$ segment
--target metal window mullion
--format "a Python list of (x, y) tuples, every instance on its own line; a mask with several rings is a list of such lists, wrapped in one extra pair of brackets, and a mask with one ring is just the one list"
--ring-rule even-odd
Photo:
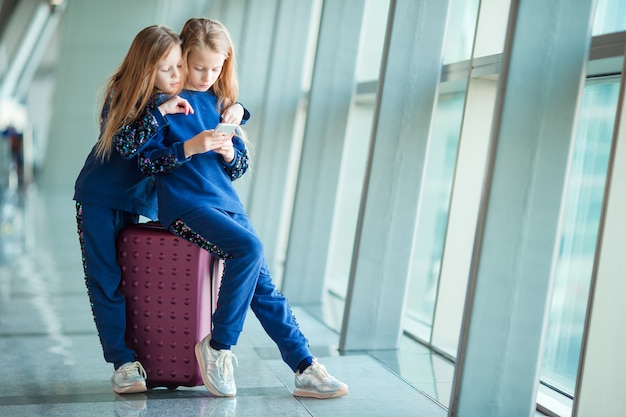
[(399, 0), (391, 2), (386, 41), (383, 57), (370, 151), (360, 208), (339, 349), (345, 350), (397, 348), (400, 336), (411, 255), (426, 151), (442, 66), (444, 38), (449, 2), (438, 0)]
[(349, 112), (355, 89), (355, 78), (360, 36), (364, 17), (365, 0), (349, 0), (342, 2), (324, 2), (321, 20), (302, 151), (285, 270), (283, 289), (292, 302), (321, 302), (324, 285), (324, 279), (329, 253), (333, 216), (337, 199), (337, 191)]

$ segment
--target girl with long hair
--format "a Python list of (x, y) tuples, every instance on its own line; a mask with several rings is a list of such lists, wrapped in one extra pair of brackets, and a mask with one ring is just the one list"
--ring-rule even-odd
[(331, 376), (313, 356), (286, 299), (277, 289), (269, 272), (263, 251), (263, 247), (231, 182), (242, 176), (248, 168), (248, 154), (242, 129), (238, 129), (234, 136), (214, 129), (220, 121), (221, 110), (235, 102), (238, 92), (235, 52), (228, 30), (218, 21), (201, 18), (187, 20), (180, 35), (187, 69), (185, 88), (181, 94), (197, 111), (187, 116), (176, 114), (169, 116), (169, 125), (152, 138), (138, 160), (143, 173), (154, 176), (156, 182), (160, 222), (172, 232), (208, 250), (226, 261), (215, 313), (212, 318), (212, 332), (196, 345), (196, 355), (206, 388), (215, 396), (235, 396), (236, 392), (233, 369), (236, 358), (230, 348), (237, 344), (249, 307), (254, 312), (267, 333), (277, 345), (284, 361), (295, 373), (294, 395), (318, 398), (330, 398), (348, 395), (348, 386)]

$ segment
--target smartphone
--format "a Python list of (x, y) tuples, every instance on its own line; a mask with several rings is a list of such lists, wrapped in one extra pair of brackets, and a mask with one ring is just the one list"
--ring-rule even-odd
[(234, 124), (223, 123), (219, 123), (215, 128), (216, 131), (221, 131), (230, 134), (234, 132), (238, 125)]

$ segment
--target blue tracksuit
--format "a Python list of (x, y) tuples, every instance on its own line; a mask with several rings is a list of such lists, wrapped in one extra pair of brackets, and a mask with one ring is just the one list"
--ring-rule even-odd
[(242, 330), (248, 307), (252, 309), (265, 330), (278, 346), (284, 361), (295, 371), (302, 360), (311, 356), (306, 339), (299, 329), (287, 300), (275, 287), (267, 267), (262, 245), (231, 182), (247, 171), (248, 159), (245, 143), (237, 136), (233, 138), (235, 157), (231, 164), (226, 164), (220, 155), (212, 151), (185, 159), (182, 144), (203, 130), (213, 129), (221, 119), (217, 110), (217, 97), (211, 92), (184, 91), (179, 95), (187, 99), (196, 112), (192, 115), (167, 115), (168, 126), (157, 133), (139, 155), (139, 165), (146, 175), (155, 174), (157, 190), (160, 222), (172, 231), (205, 248), (225, 259), (225, 267), (216, 310), (213, 319), (212, 339), (226, 345), (235, 345)]
[[(106, 361), (113, 363), (116, 368), (125, 363), (135, 361), (134, 352), (125, 345), (126, 315), (124, 298), (118, 288), (121, 280), (120, 268), (117, 262), (115, 242), (119, 231), (127, 225), (137, 223), (140, 215), (155, 220), (157, 216), (157, 201), (153, 178), (142, 175), (133, 156), (159, 130), (168, 124), (156, 107), (168, 97), (158, 93), (151, 99), (146, 112), (139, 119), (119, 130), (114, 138), (114, 148), (109, 159), (103, 162), (95, 157), (95, 146), (89, 155), (76, 181), (74, 199), (77, 203), (77, 222), (87, 289), (96, 325)], [(106, 119), (108, 106), (104, 106), (102, 117)]]

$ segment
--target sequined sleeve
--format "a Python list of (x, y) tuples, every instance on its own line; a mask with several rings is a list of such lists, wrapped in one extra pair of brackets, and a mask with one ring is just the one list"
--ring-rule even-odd
[(165, 94), (157, 94), (150, 99), (142, 116), (130, 123), (121, 127), (113, 136), (113, 144), (119, 153), (125, 158), (130, 158), (134, 156), (143, 148), (150, 138), (154, 136), (162, 125), (165, 124), (165, 120), (160, 114), (160, 112), (153, 112), (158, 106), (168, 98)]
[(244, 147), (243, 152), (239, 151), (236, 152), (234, 163), (224, 168), (233, 182), (245, 174), (249, 166), (249, 162), (248, 151)]
[(148, 176), (158, 174), (166, 173), (172, 170), (178, 166), (179, 162), (177, 158), (172, 154), (168, 154), (155, 159), (151, 159), (147, 157), (145, 153), (141, 152), (137, 159), (138, 166), (140, 170), (144, 175)]

